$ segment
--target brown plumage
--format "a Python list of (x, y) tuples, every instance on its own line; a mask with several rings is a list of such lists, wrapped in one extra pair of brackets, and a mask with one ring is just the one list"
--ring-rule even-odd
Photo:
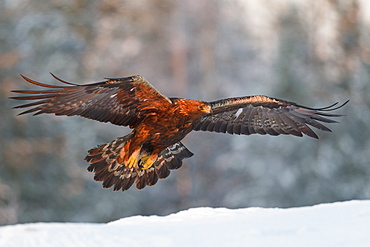
[(23, 76), (25, 80), (33, 84), (50, 89), (40, 91), (24, 90), (14, 90), (13, 93), (29, 94), (29, 96), (10, 97), (17, 100), (36, 100), (14, 108), (30, 108), (20, 114), (32, 113), (36, 115), (44, 113), (71, 116), (78, 115), (90, 119), (133, 128), (132, 132), (111, 142), (89, 150), (85, 160), (90, 163), (88, 170), (95, 173), (94, 180), (103, 181), (103, 187), (108, 188), (113, 186), (114, 190), (128, 190), (135, 181), (138, 189), (156, 184), (158, 178), (166, 178), (169, 174), (171, 169), (178, 169), (182, 164), (182, 160), (193, 155), (180, 141), (192, 130), (210, 131), (234, 134), (261, 134), (278, 135), (282, 134), (300, 136), (307, 135), (314, 138), (319, 138), (309, 125), (324, 131), (331, 131), (322, 123), (332, 123), (337, 122), (327, 117), (338, 117), (342, 115), (328, 113), (345, 105), (348, 101), (341, 105), (336, 107), (337, 103), (323, 108), (310, 108), (286, 101), (264, 96), (251, 96), (232, 98), (209, 102), (179, 98), (168, 98), (160, 93), (145, 79), (140, 75), (122, 78), (108, 78), (104, 81), (90, 84), (78, 85), (61, 80), (52, 74), (54, 78), (68, 85), (62, 86), (56, 86), (40, 83)]

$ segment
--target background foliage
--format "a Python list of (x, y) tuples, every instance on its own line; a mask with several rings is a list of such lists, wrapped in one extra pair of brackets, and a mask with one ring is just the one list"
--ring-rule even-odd
[[(370, 106), (370, 4), (365, 0), (208, 0), (200, 1), (140, 0), (136, 1), (98, 0), (88, 1), (24, 0), (12, 1), (0, 0), (0, 224), (39, 221), (81, 221), (104, 222), (131, 215), (167, 214), (192, 207), (204, 206), (233, 208), (254, 206), (275, 207), (289, 207), (345, 200), (370, 198), (370, 142), (369, 138)], [(87, 164), (83, 160), (88, 149), (127, 134), (130, 130), (77, 117), (31, 116), (16, 117), (17, 112), (10, 109), (17, 104), (9, 100), (10, 89), (33, 88), (20, 78), (20, 73), (41, 82), (56, 83), (47, 72), (52, 72), (68, 81), (83, 83), (98, 81), (105, 77), (119, 77), (137, 74), (143, 75), (165, 95), (207, 100), (246, 95), (263, 94), (315, 107), (325, 106), (338, 101), (352, 100), (340, 113), (348, 115), (340, 119), (340, 124), (331, 125), (333, 133), (319, 133), (320, 140), (287, 136), (276, 137), (262, 136), (235, 136), (211, 133), (192, 133), (183, 141), (195, 154), (180, 170), (173, 172), (169, 178), (141, 191), (133, 189), (123, 193), (101, 188), (101, 184), (91, 180), (93, 175), (86, 171)]]

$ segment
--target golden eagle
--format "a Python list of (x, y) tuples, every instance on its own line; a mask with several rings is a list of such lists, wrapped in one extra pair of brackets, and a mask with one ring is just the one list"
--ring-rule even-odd
[(36, 115), (44, 113), (71, 116), (77, 115), (102, 122), (109, 122), (116, 125), (127, 126), (133, 129), (131, 133), (110, 142), (89, 150), (85, 160), (90, 163), (88, 170), (95, 173), (94, 180), (103, 181), (103, 187), (108, 188), (114, 186), (113, 190), (128, 190), (135, 181), (138, 189), (156, 184), (159, 178), (164, 179), (170, 174), (170, 170), (181, 167), (183, 159), (191, 157), (193, 153), (180, 142), (189, 132), (196, 130), (247, 135), (253, 134), (288, 135), (318, 137), (310, 126), (325, 131), (331, 131), (321, 123), (332, 123), (337, 122), (328, 118), (342, 116), (336, 114), (328, 113), (345, 105), (348, 101), (341, 105), (337, 103), (321, 108), (310, 108), (287, 101), (260, 95), (224, 99), (210, 102), (180, 98), (168, 98), (156, 90), (146, 79), (139, 75), (121, 78), (108, 78), (100, 82), (82, 85), (73, 84), (60, 79), (52, 74), (53, 77), (66, 85), (58, 86), (43, 84), (22, 76), (26, 81), (46, 89), (38, 91), (28, 90), (14, 90), (13, 93), (30, 94), (26, 96), (10, 97), (17, 100), (33, 100), (33, 102), (14, 107), (18, 108), (30, 108), (20, 114), (32, 113)]

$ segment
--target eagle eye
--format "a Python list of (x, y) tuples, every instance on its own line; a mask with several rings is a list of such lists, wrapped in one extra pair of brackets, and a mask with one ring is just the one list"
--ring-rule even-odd
[(208, 104), (200, 104), (198, 107), (200, 110), (201, 111), (209, 113), (211, 108), (210, 107)]

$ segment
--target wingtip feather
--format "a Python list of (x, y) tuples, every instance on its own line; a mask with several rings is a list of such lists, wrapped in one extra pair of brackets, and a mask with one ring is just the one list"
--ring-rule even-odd
[(66, 81), (61, 79), (55, 75), (51, 72), (49, 72), (52, 77), (57, 80), (63, 83), (74, 86), (78, 86), (79, 85), (69, 82)]
[(21, 74), (20, 75), (21, 77), (28, 82), (32, 84), (44, 87), (51, 88), (66, 88), (62, 86), (57, 86), (45, 84), (43, 83), (37, 82)]

